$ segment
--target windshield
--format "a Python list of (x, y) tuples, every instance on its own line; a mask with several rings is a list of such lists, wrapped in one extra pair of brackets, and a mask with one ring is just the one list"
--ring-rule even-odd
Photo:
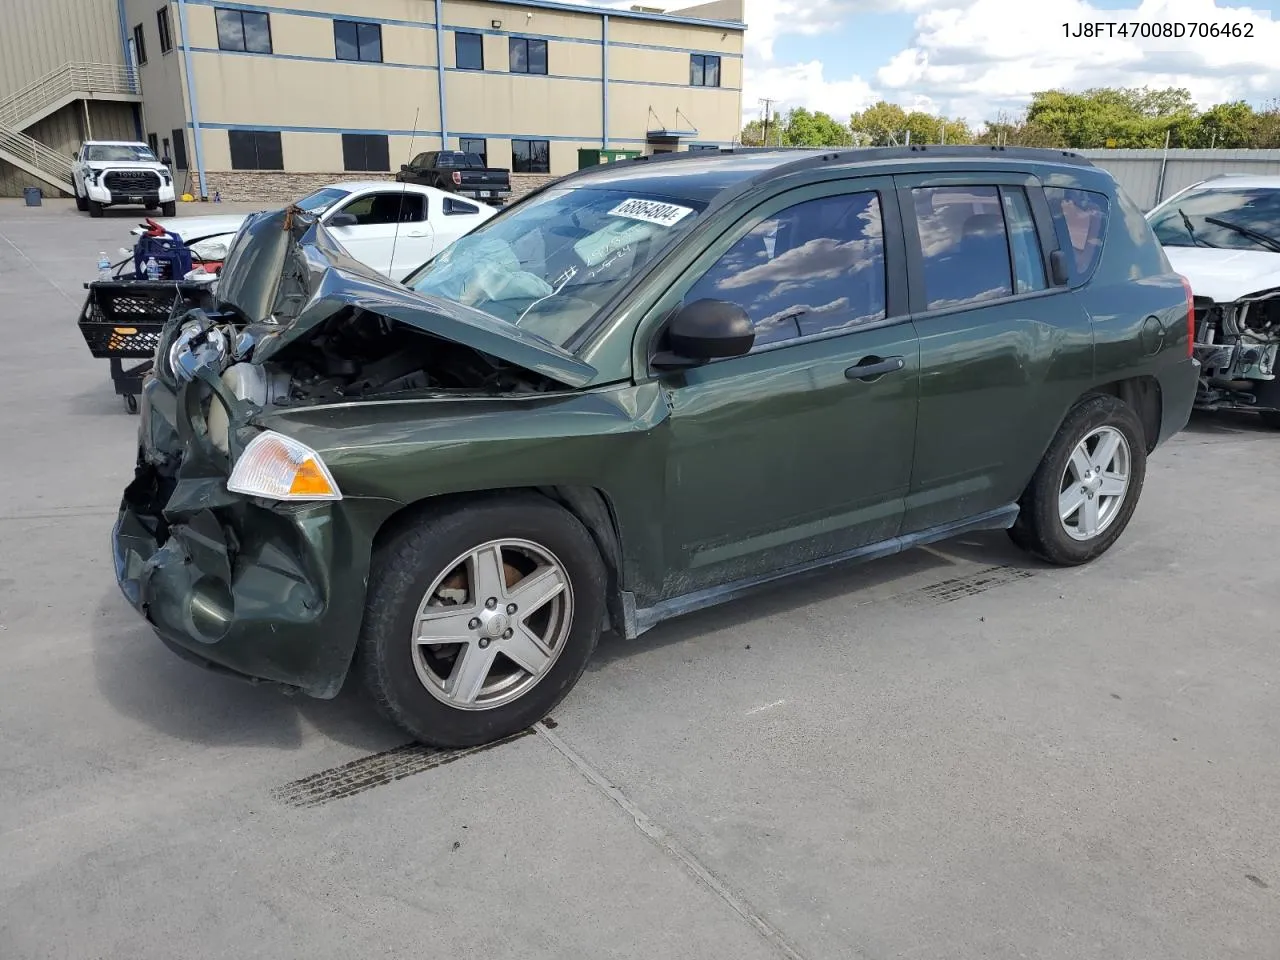
[(309, 213), (317, 215), (322, 214), (335, 203), (349, 196), (349, 191), (331, 187), (320, 189), (296, 202), (296, 206)]
[(87, 147), (85, 159), (89, 161), (108, 162), (157, 162), (155, 155), (147, 146), (140, 144), (113, 144), (109, 145), (92, 145)]
[[(1264, 238), (1280, 241), (1280, 189), (1252, 188), (1218, 189), (1193, 190), (1177, 198), (1152, 218), (1151, 225), (1159, 241), (1166, 246), (1199, 246), (1259, 250), (1271, 249)], [(1250, 238), (1249, 232), (1261, 235)]]
[(703, 205), (618, 191), (581, 188), (552, 190), (510, 209), (459, 240), (403, 281), (419, 292), (461, 303), (523, 328), (564, 347), (617, 292), (693, 226)]

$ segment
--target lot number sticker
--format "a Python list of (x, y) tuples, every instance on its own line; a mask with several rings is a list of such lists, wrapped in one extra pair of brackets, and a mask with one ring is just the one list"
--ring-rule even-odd
[(609, 211), (609, 215), (632, 219), (669, 227), (674, 225), (694, 211), (690, 208), (663, 202), (632, 198), (624, 201)]

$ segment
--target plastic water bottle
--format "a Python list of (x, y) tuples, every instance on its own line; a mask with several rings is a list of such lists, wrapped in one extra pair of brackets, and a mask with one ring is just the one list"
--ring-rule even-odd
[(145, 267), (147, 278), (152, 281), (159, 281), (161, 272), (159, 263), (153, 255), (146, 262)]
[(98, 260), (98, 279), (101, 281), (109, 281), (112, 279), (111, 268), (111, 263), (105, 251), (100, 253)]

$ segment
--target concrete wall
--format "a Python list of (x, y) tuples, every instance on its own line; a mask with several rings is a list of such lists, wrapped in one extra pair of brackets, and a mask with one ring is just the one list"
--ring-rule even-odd
[[(149, 64), (141, 69), (147, 132), (171, 130), (181, 109), (185, 123), (199, 122), (208, 187), (229, 199), (258, 191), (273, 198), (301, 184), (369, 175), (343, 171), (342, 133), (386, 135), (392, 171), (417, 151), (459, 147), (459, 137), (483, 139), (491, 166), (512, 166), (512, 138), (549, 140), (552, 175), (575, 170), (579, 148), (646, 149), (647, 132), (656, 129), (687, 131), (686, 142), (732, 144), (740, 123), (743, 28), (646, 18), (621, 10), (551, 8), (520, 0), (443, 0), (440, 33), (442, 57), (438, 58), (434, 0), (266, 0), (249, 9), (270, 9), (271, 55), (219, 50), (214, 7), (205, 0), (187, 0), (187, 38), (196, 103), (186, 103), (184, 53), (159, 55), (153, 0), (126, 0), (128, 28), (141, 21), (146, 32)], [(229, 130), (280, 130), (284, 171), (231, 170)], [(336, 60), (333, 21), (348, 16), (381, 23), (382, 63), (357, 63)], [(547, 40), (548, 75), (512, 74), (509, 68), (509, 47), (512, 36)], [(721, 56), (721, 87), (707, 88), (689, 85), (689, 63), (693, 52)], [(455, 61), (457, 32), (482, 34), (484, 70), (460, 70)], [(742, 20), (742, 0), (718, 0), (700, 15)], [(605, 12), (609, 18), (609, 72), (607, 117), (604, 76)], [(440, 116), (440, 72), (444, 72), (445, 116)], [(171, 5), (175, 34), (180, 30), (177, 5)]]
[(124, 55), (117, 15), (117, 0), (0, 0), (0, 100), (68, 62), (123, 64)]
[[(170, 140), (170, 156), (177, 159), (173, 143), (179, 135), (185, 137), (188, 163), (193, 170), (195, 163), (186, 107), (184, 66), (179, 44), (181, 26), (177, 4), (168, 4), (175, 46), (166, 54), (161, 51), (156, 12), (165, 4), (152, 0), (125, 0), (125, 26), (132, 39), (134, 26), (141, 25), (147, 60), (137, 68), (144, 100), (141, 111), (143, 135), (155, 133), (162, 152), (164, 139)], [(180, 193), (187, 188), (186, 170), (174, 164)]]
[[(77, 152), (83, 139), (91, 132), (93, 138), (135, 140), (136, 136), (133, 108), (133, 104), (101, 101), (77, 101), (32, 125), (25, 132), (56, 151), (69, 157)], [(38, 186), (47, 197), (56, 194), (55, 188), (0, 160), (0, 196), (10, 197), (21, 196), (24, 187)], [(86, 105), (88, 113), (86, 129)]]
[(1207, 150), (1175, 149), (1169, 151), (1162, 190), (1160, 182), (1164, 150), (1084, 150), (1076, 151), (1112, 174), (1130, 197), (1146, 212), (1181, 189), (1199, 181), (1222, 174), (1238, 174), (1280, 176), (1280, 150)]

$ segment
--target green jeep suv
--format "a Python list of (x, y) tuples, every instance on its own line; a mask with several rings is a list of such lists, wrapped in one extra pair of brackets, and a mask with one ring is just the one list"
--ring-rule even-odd
[(1107, 174), (1069, 152), (931, 147), (842, 151), (730, 151), (643, 158), (576, 173), (523, 198), (396, 284), (355, 261), (302, 210), (256, 214), (240, 229), (214, 294), (186, 305), (166, 326), (143, 397), (136, 478), (126, 490), (113, 539), (120, 588), (171, 649), (210, 668), (331, 698), (355, 671), (389, 715), (419, 741), (444, 746), (479, 745), (524, 729), (550, 711), (580, 678), (603, 628), (634, 638), (664, 619), (733, 599), (778, 579), (890, 554), (974, 530), (1007, 529), (1016, 543), (1054, 565), (1094, 560), (1121, 536), (1140, 500), (1148, 454), (1187, 423), (1198, 379), (1189, 332), (1190, 296), (1137, 209)]

